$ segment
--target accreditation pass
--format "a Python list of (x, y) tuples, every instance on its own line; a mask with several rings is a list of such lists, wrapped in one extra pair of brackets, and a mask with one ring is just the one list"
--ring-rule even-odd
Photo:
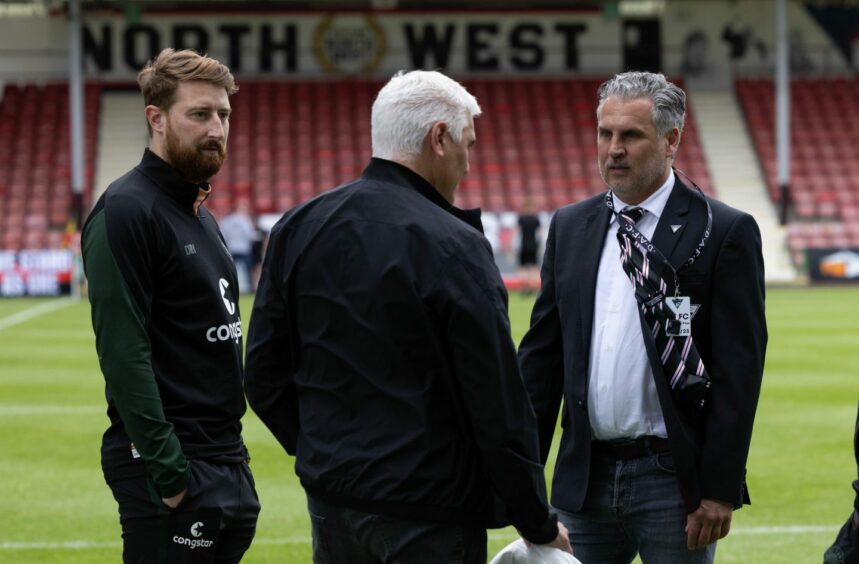
[(670, 312), (666, 326), (666, 335), (670, 336), (687, 337), (691, 335), (691, 319), (692, 321), (691, 301), (689, 296), (675, 296), (666, 298), (665, 302)]

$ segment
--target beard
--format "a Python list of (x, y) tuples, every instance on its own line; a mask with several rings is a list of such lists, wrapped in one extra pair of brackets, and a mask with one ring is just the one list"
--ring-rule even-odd
[(184, 146), (168, 123), (166, 130), (166, 156), (171, 165), (186, 179), (195, 183), (205, 182), (219, 171), (226, 157), (226, 147), (224, 142), (213, 140), (204, 141), (194, 146)]

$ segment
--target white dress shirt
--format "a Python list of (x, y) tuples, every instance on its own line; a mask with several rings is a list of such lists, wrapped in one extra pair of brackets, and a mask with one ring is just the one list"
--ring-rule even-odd
[[(593, 439), (608, 440), (653, 435), (665, 438), (667, 433), (643, 339), (634, 289), (621, 264), (620, 249), (616, 236), (618, 228), (617, 218), (612, 214), (600, 261), (597, 279), (589, 367), (588, 410)], [(676, 180), (672, 170), (667, 180), (657, 191), (637, 206), (630, 206), (612, 194), (615, 209), (620, 211), (628, 207), (639, 207), (647, 211), (635, 226), (646, 238), (651, 239)]]

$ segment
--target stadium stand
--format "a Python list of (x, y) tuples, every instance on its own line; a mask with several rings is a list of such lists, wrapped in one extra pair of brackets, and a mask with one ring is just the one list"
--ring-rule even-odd
[[(60, 247), (63, 235), (61, 230), (70, 217), (71, 195), (71, 173), (68, 143), (69, 133), (69, 120), (67, 86), (61, 82), (43, 85), (28, 84), (24, 85), (6, 84), (0, 106), (0, 145), (4, 148), (0, 156), (0, 248), (8, 250), (54, 248)], [(86, 187), (84, 198), (85, 210), (90, 206), (99, 105), (100, 89), (99, 85), (88, 85), (86, 94), (87, 164), (85, 173)]]
[[(859, 246), (859, 111), (859, 103), (855, 94), (859, 88), (859, 78), (795, 79), (791, 85), (791, 197), (793, 220), (789, 228), (788, 241), (796, 261), (801, 262), (802, 250), (813, 248)], [(772, 200), (779, 201), (775, 155), (774, 96), (772, 79), (742, 79), (736, 81), (736, 89)]]
[[(213, 182), (218, 194), (206, 204), (220, 217), (233, 209), (236, 198), (249, 197), (258, 213), (279, 213), (302, 201), (359, 175), (371, 155), (370, 108), (380, 81), (320, 81), (266, 82), (242, 81), (240, 91), (232, 98), (233, 114), (227, 163)], [(556, 79), (552, 80), (465, 80), (466, 86), (477, 96), (487, 117), (478, 120), (478, 143), (474, 150), (471, 170), (458, 193), (458, 205), (496, 212), (519, 210), (528, 195), (540, 210), (550, 210), (603, 191), (596, 158), (594, 102), (601, 79)], [(4, 249), (57, 248), (62, 235), (57, 231), (68, 219), (71, 196), (68, 138), (68, 107), (65, 84), (7, 86), (0, 107), (0, 144), (13, 150), (0, 155), (0, 213), (3, 217), (0, 244)], [(677, 164), (707, 192), (713, 191), (694, 120), (690, 114)], [(87, 86), (87, 157), (85, 209), (91, 206), (101, 87)]]
[[(225, 188), (229, 196), (211, 200), (213, 211), (221, 214), (232, 208), (235, 197), (251, 197), (258, 213), (278, 212), (360, 174), (371, 153), (369, 123), (371, 102), (382, 83), (371, 81), (317, 82), (242, 82), (240, 91), (233, 99), (234, 116), (231, 124), (230, 157), (221, 173), (213, 181), (219, 190)], [(487, 117), (477, 119), (478, 142), (473, 153), (471, 170), (458, 191), (458, 205), (496, 212), (519, 209), (529, 194), (539, 209), (552, 210), (570, 202), (580, 200), (603, 190), (596, 160), (594, 103), (600, 79), (557, 79), (553, 80), (467, 80), (463, 82), (478, 99)], [(707, 191), (713, 190), (693, 119), (690, 115), (677, 165)]]

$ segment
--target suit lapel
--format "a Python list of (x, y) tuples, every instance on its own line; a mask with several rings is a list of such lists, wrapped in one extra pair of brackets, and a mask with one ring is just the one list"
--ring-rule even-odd
[(598, 271), (605, 238), (608, 228), (611, 213), (601, 198), (588, 215), (580, 233), (581, 255), (581, 264), (576, 266), (581, 271), (579, 298), (579, 309), (581, 316), (582, 352), (585, 358), (589, 358), (594, 311), (594, 303)]
[[(694, 227), (690, 229), (689, 225), (694, 214), (690, 214), (692, 195), (691, 191), (677, 178), (671, 193), (654, 232), (652, 239), (653, 244), (658, 248), (677, 270), (690, 256), (697, 242), (697, 236)], [(660, 265), (664, 277), (665, 269)], [(670, 273), (668, 273), (667, 280), (671, 279)]]

